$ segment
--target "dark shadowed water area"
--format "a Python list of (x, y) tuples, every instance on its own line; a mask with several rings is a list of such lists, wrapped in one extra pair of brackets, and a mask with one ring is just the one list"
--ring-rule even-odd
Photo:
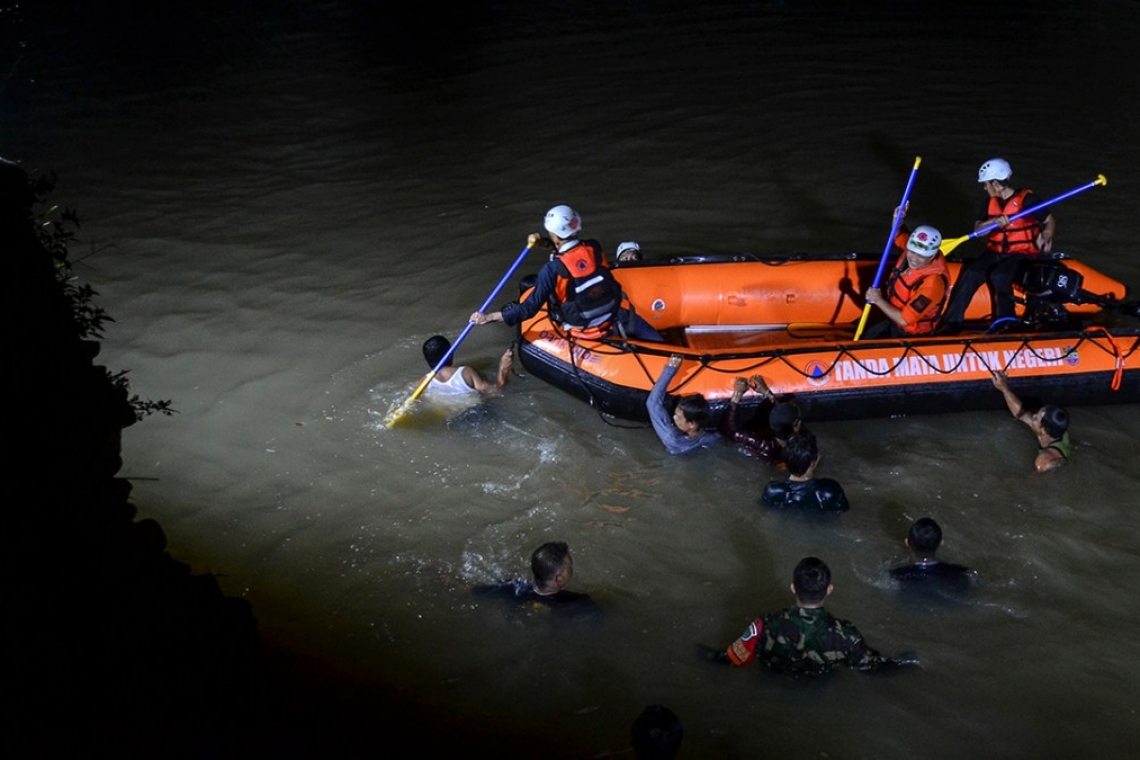
[[(606, 249), (633, 238), (650, 254), (881, 250), (915, 155), (923, 158), (909, 217), (954, 237), (969, 233), (980, 201), (977, 166), (992, 155), (1010, 159), (1018, 181), (1048, 198), (1106, 174), (1110, 183), (1056, 206), (1058, 248), (1140, 288), (1135, 218), (1140, 205), (1139, 3), (1109, 0), (1023, 4), (766, 2), (501, 2), (456, 9), (433, 3), (406, 10), (333, 0), (318, 2), (43, 4), (3, 8), (0, 156), (60, 176), (53, 200), (80, 211), (79, 272), (112, 316), (102, 357), (145, 396), (173, 399), (176, 417), (152, 417), (125, 433), (124, 458), (140, 514), (163, 524), (175, 555), (219, 576), (227, 593), (250, 600), (266, 637), (307, 656), (318, 668), (399, 692), (408, 703), (438, 708), (440, 724), (418, 726), (425, 750), (436, 733), (472, 726), (503, 735), (504, 753), (580, 757), (628, 753), (628, 725), (646, 704), (666, 703), (685, 721), (684, 757), (1126, 757), (1140, 732), (1140, 619), (1139, 412), (1135, 405), (1073, 408), (1072, 463), (1045, 477), (1032, 472), (1033, 436), (1003, 412), (978, 412), (811, 424), (823, 447), (822, 473), (845, 484), (852, 511), (820, 521), (761, 510), (756, 500), (773, 472), (729, 447), (672, 459), (646, 426), (606, 422), (586, 405), (532, 378), (514, 377), (506, 395), (452, 419), (422, 411), (410, 426), (386, 430), (381, 419), (424, 375), (420, 344), (435, 332), (456, 336), (554, 204), (571, 203)], [(824, 557), (835, 574), (830, 610), (857, 623), (874, 647), (919, 653), (923, 670), (883, 678), (845, 672), (811, 685), (699, 662), (695, 644), (726, 645), (756, 613), (787, 605), (792, 566), (805, 554)], [(470, 596), (473, 584), (525, 572), (532, 548), (550, 539), (568, 540), (575, 555), (575, 589), (591, 593), (605, 614), (587, 622), (513, 613)], [(888, 578), (911, 520), (927, 514), (945, 528), (944, 556), (977, 569), (978, 586), (964, 599), (902, 597)], [(459, 358), (489, 372), (512, 335), (498, 324), (474, 331)]]

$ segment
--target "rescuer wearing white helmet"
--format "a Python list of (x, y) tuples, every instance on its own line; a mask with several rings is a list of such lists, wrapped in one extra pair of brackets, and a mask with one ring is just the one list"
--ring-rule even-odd
[(625, 241), (618, 244), (615, 255), (618, 264), (641, 261), (643, 257), (640, 246), (636, 241)]
[(1004, 254), (1016, 253), (1034, 255), (1051, 250), (1055, 221), (1048, 211), (1043, 219), (1034, 214), (1010, 222), (1009, 217), (1038, 205), (1040, 201), (1027, 189), (1015, 189), (1011, 183), (1012, 168), (1008, 162), (1001, 158), (993, 158), (983, 163), (979, 169), (978, 180), (988, 197), (981, 209), (975, 224), (975, 231), (994, 224), (999, 224), (1000, 229), (993, 232), (987, 240), (987, 249)]
[(949, 294), (949, 277), (945, 259), (939, 249), (943, 238), (938, 229), (923, 224), (910, 233), (901, 223), (894, 244), (902, 250), (882, 290), (870, 287), (866, 294), (866, 301), (876, 306), (887, 318), (866, 331), (865, 336), (870, 338), (890, 336), (897, 337), (931, 335), (937, 327)]
[(471, 315), (470, 322), (477, 325), (500, 321), (512, 327), (533, 317), (545, 306), (549, 306), (551, 321), (574, 337), (585, 339), (599, 339), (616, 331), (624, 337), (660, 342), (663, 338), (647, 322), (636, 314), (625, 300), (620, 284), (613, 277), (598, 241), (580, 239), (582, 217), (569, 205), (556, 205), (547, 211), (543, 225), (550, 238), (545, 238), (533, 233), (529, 239), (531, 246), (539, 245), (553, 249), (550, 259), (538, 274), (532, 292), (520, 303), (509, 304), (500, 311), (487, 313), (476, 312)]
[(557, 238), (566, 241), (576, 237), (581, 229), (581, 217), (574, 209), (566, 205), (558, 205), (550, 209), (545, 216), (544, 228), (552, 235), (552, 239)]
[(993, 158), (984, 162), (978, 169), (978, 180), (987, 196), (981, 207), (975, 222), (975, 231), (997, 225), (986, 239), (986, 248), (982, 255), (968, 264), (960, 273), (946, 311), (945, 320), (948, 332), (960, 331), (966, 311), (976, 292), (982, 285), (988, 283), (993, 297), (993, 320), (1014, 316), (1012, 285), (1019, 263), (1027, 256), (1033, 257), (1051, 251), (1055, 230), (1055, 218), (1047, 209), (1011, 220), (1015, 216), (1040, 204), (1040, 200), (1028, 189), (1018, 189), (1012, 183), (1013, 169), (1004, 158)]

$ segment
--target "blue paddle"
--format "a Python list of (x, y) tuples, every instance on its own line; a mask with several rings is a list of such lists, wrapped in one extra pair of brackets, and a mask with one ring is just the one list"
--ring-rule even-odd
[[(891, 254), (902, 216), (905, 211), (918, 169), (922, 159), (919, 155), (916, 158), (901, 201), (898, 207), (898, 213), (894, 216), (891, 228), (879, 266), (872, 285), (873, 288), (879, 288)], [(872, 304), (866, 303), (861, 318), (854, 336), (854, 340), (858, 341), (864, 329)]]
[[(1038, 211), (1098, 185), (1107, 185), (1107, 180), (1104, 174), (1099, 174), (1096, 179), (1072, 190), (1040, 203), (1030, 208), (1008, 217), (1007, 223)], [(1000, 228), (1000, 223), (993, 223), (964, 236), (950, 240), (944, 240), (939, 247), (945, 256), (967, 240), (986, 235)]]
[[(441, 369), (446, 366), (455, 352), (474, 327), (474, 323), (468, 322), (460, 334), (452, 344), (450, 348), (435, 366), (424, 378), (404, 403), (385, 418), (385, 426), (390, 428), (408, 411), (413, 403), (423, 392), (430, 382)], [(537, 242), (537, 236), (532, 236), (528, 241), (528, 245), (524, 248), (511, 266), (484, 302), (478, 311), (485, 312), (489, 309), (493, 301), (516, 271)]]

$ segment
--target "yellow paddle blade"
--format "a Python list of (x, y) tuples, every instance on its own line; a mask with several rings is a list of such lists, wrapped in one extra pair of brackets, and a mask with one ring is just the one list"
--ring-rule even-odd
[(939, 247), (944, 256), (949, 254), (957, 247), (971, 238), (970, 234), (962, 237), (949, 240), (944, 239)]
[(388, 414), (384, 421), (385, 428), (390, 428), (397, 424), (409, 411), (416, 400), (421, 395), (436, 373), (433, 371), (429, 372), (409, 397), (397, 408)]

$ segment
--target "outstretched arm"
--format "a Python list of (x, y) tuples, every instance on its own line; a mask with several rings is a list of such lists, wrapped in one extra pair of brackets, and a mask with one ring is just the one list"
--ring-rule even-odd
[(513, 363), (514, 355), (514, 346), (513, 344), (507, 348), (501, 358), (498, 371), (497, 386), (500, 390), (504, 388), (508, 380)]
[(1002, 371), (992, 371), (992, 381), (994, 385), (1002, 394), (1008, 409), (1013, 417), (1028, 425), (1031, 425), (1031, 420), (1029, 415), (1024, 411), (1022, 401), (1010, 388), (1008, 384), (1008, 377), (1006, 373)]
[(646, 402), (648, 415), (651, 423), (659, 438), (671, 455), (684, 453), (692, 447), (686, 446), (686, 437), (675, 425), (666, 405), (667, 389), (681, 362), (680, 355), (672, 355), (655, 384)]
[(464, 378), (468, 385), (484, 396), (496, 395), (503, 389), (506, 384), (512, 364), (514, 355), (512, 346), (501, 356), (495, 383), (490, 383), (476, 370), (468, 366), (463, 368)]

